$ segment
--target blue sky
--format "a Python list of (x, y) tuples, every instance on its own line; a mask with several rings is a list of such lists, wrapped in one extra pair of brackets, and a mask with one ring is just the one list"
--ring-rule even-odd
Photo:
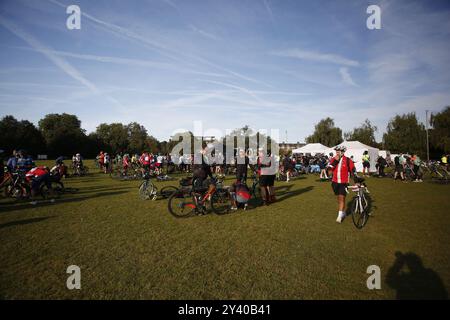
[[(83, 128), (90, 132), (100, 123), (137, 121), (145, 126), (150, 134), (160, 139), (168, 139), (178, 128), (193, 130), (193, 120), (203, 121), (203, 128), (232, 129), (247, 124), (256, 129), (279, 129), (283, 141), (287, 129), (289, 142), (301, 141), (312, 132), (316, 123), (324, 117), (334, 117), (336, 125), (348, 132), (368, 118), (380, 129), (376, 137), (380, 140), (389, 119), (398, 113), (415, 112), (422, 121), (425, 117), (425, 110), (439, 111), (450, 102), (450, 3), (446, 1), (372, 1), (226, 0), (98, 0), (94, 1), (38, 0), (1, 0), (0, 5), (0, 116), (11, 114), (20, 119), (27, 119), (35, 123), (47, 113), (73, 113), (81, 119)], [(66, 25), (66, 6), (78, 4), (82, 11), (81, 30), (67, 30)], [(382, 30), (368, 30), (366, 26), (367, 8), (371, 3), (381, 6)]]

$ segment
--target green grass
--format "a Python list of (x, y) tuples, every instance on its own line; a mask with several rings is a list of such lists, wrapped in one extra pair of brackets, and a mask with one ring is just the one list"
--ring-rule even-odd
[[(445, 290), (450, 292), (450, 185), (403, 183), (385, 179), (369, 178), (367, 183), (373, 198), (373, 215), (364, 229), (356, 230), (349, 216), (341, 226), (336, 223), (336, 201), (329, 183), (319, 182), (315, 175), (289, 183), (277, 182), (279, 202), (270, 206), (219, 216), (212, 214), (177, 220), (168, 213), (166, 200), (143, 201), (138, 198), (138, 181), (116, 181), (97, 173), (86, 177), (66, 179), (66, 186), (80, 189), (76, 194), (66, 195), (56, 202), (32, 206), (27, 203), (10, 204), (7, 199), (0, 201), (0, 297), (4, 299), (113, 299), (396, 299), (398, 291), (384, 281), (388, 270), (394, 264), (396, 251), (415, 253), (422, 260), (423, 268), (403, 270), (402, 276), (410, 275), (417, 280), (402, 286), (413, 293), (433, 292), (439, 284), (430, 282), (424, 269), (431, 269), (437, 274)], [(367, 290), (367, 267), (374, 264), (381, 268), (382, 290)], [(67, 267), (74, 264), (81, 268), (81, 290), (66, 289)], [(178, 184), (176, 182), (156, 183), (160, 186)]]

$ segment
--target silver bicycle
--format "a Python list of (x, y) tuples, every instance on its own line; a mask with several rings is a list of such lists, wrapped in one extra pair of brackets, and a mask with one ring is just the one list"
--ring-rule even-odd
[(357, 229), (361, 229), (365, 226), (369, 218), (370, 214), (369, 202), (370, 200), (368, 194), (370, 193), (363, 179), (360, 178), (355, 181), (355, 185), (347, 187), (347, 194), (351, 190), (356, 194), (352, 201), (350, 206), (352, 217), (353, 222)]

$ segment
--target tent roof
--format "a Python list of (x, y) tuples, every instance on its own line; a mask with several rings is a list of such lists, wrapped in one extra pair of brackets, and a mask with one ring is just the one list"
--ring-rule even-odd
[(372, 147), (364, 144), (358, 141), (345, 141), (338, 145), (341, 146), (346, 146), (348, 150), (349, 149), (365, 149), (369, 150), (370, 149), (374, 149), (378, 150), (378, 148)]
[(311, 143), (299, 148), (293, 150), (293, 153), (304, 153), (313, 152), (318, 153), (323, 152), (329, 148), (319, 143)]

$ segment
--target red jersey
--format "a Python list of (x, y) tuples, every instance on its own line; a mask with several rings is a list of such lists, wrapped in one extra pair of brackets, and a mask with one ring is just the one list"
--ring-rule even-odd
[(46, 167), (35, 167), (26, 173), (26, 178), (29, 180), (33, 180), (31, 179), (36, 178), (44, 175), (48, 173), (48, 171), (44, 168)]
[(333, 176), (332, 181), (336, 183), (349, 183), (350, 174), (354, 172), (355, 170), (355, 166), (352, 160), (351, 159), (346, 157), (347, 156), (342, 156), (340, 160), (337, 160), (334, 158), (331, 159), (329, 165), (333, 171)]
[(140, 163), (141, 161), (142, 165), (150, 165), (151, 161), (151, 158), (149, 154), (145, 153), (143, 154), (142, 154), (140, 158)]

